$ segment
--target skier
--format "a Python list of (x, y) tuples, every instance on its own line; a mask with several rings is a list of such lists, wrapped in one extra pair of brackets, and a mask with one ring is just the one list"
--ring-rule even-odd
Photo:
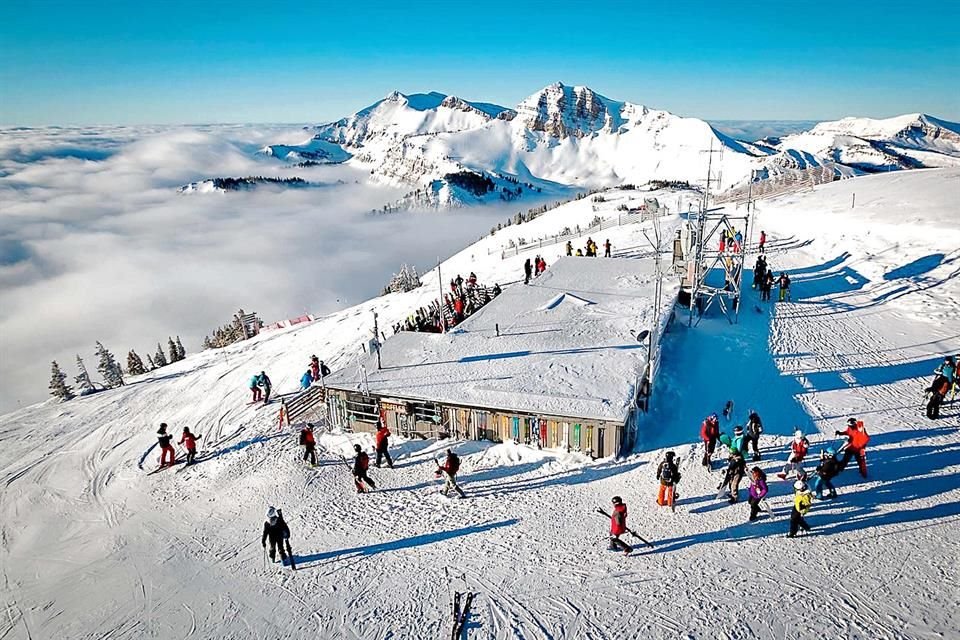
[(190, 465), (194, 463), (197, 449), (196, 441), (200, 439), (201, 435), (195, 435), (191, 433), (188, 427), (183, 427), (181, 440), (177, 443), (185, 446), (187, 453), (185, 465)]
[(378, 425), (375, 437), (376, 451), (375, 467), (381, 468), (381, 461), (384, 457), (389, 468), (393, 468), (392, 460), (388, 450), (389, 442), (389, 437), (391, 433), (385, 424), (381, 420)]
[(573, 255), (573, 247), (572, 242), (568, 240), (565, 247), (566, 251), (566, 256), (570, 257), (571, 256)]
[(364, 452), (359, 444), (353, 446), (356, 453), (353, 468), (353, 472), (357, 493), (364, 493), (366, 490), (363, 483), (369, 485), (370, 489), (376, 489), (375, 483), (368, 477), (367, 473), (369, 466), (369, 456)]
[(808, 512), (812, 503), (813, 497), (809, 491), (806, 484), (802, 481), (798, 480), (794, 484), (795, 495), (793, 508), (791, 512), (790, 531), (787, 537), (791, 538), (795, 537), (799, 529), (806, 531), (810, 531), (810, 527), (804, 517)]
[(785, 480), (791, 472), (797, 473), (798, 478), (806, 472), (803, 469), (802, 463), (809, 449), (810, 443), (803, 435), (801, 431), (797, 430), (794, 435), (789, 457), (782, 471), (776, 475)]
[(779, 292), (779, 301), (792, 300), (789, 289), (790, 285), (790, 278), (785, 272), (781, 272), (778, 280)]
[(299, 444), (304, 447), (303, 461), (309, 460), (312, 466), (317, 466), (317, 461), (315, 449), (316, 443), (311, 424), (306, 424), (301, 430), (299, 438)]
[(262, 400), (262, 393), (259, 384), (259, 376), (260, 375), (256, 374), (250, 378), (249, 387), (252, 393), (252, 400), (250, 404), (258, 402)]
[(746, 462), (741, 452), (731, 447), (728, 460), (728, 464), (724, 479), (718, 489), (722, 492), (725, 487), (727, 489), (728, 501), (731, 505), (739, 501), (739, 485), (746, 472)]
[[(158, 442), (161, 449), (160, 467), (174, 465), (176, 456), (175, 451), (171, 443), (173, 436), (167, 433), (168, 424), (162, 422), (157, 432), (158, 436)], [(169, 453), (169, 462), (166, 461)]]
[(758, 249), (759, 253), (763, 254), (765, 252), (766, 236), (765, 231), (761, 230), (759, 238)]
[(612, 247), (611, 243), (609, 239), (606, 239), (604, 244), (605, 252), (604, 256), (607, 257), (611, 257), (611, 247)]
[(257, 384), (263, 391), (263, 405), (269, 404), (269, 400), (272, 387), (271, 382), (265, 371), (261, 371), (257, 378)]
[(860, 474), (865, 480), (867, 477), (867, 473), (865, 447), (869, 441), (869, 437), (862, 422), (852, 417), (847, 420), (847, 428), (843, 431), (835, 431), (836, 436), (846, 436), (848, 440), (845, 448), (843, 457), (839, 464), (840, 471), (844, 470), (851, 457), (856, 457)]
[(530, 259), (527, 258), (524, 264), (524, 284), (529, 284), (532, 274), (533, 267)]
[(619, 496), (612, 497), (613, 511), (611, 515), (611, 520), (609, 544), (609, 549), (614, 550), (622, 550), (625, 555), (629, 555), (634, 549), (624, 541), (620, 540), (620, 536), (627, 532), (627, 508), (625, 504)]
[(711, 457), (714, 452), (719, 434), (719, 421), (717, 413), (711, 414), (702, 422), (700, 434), (705, 446), (705, 452), (703, 458), (702, 465), (710, 469), (711, 467)]
[(825, 488), (830, 491), (826, 498), (832, 499), (837, 497), (836, 491), (831, 481), (840, 471), (840, 466), (834, 449), (831, 447), (821, 452), (820, 462), (816, 469), (816, 473), (811, 482), (812, 487), (818, 499), (824, 500), (823, 491)]
[(546, 263), (543, 257), (538, 256), (537, 265), (537, 269), (538, 275), (544, 273), (547, 267)]
[(766, 263), (764, 255), (759, 255), (755, 263), (754, 270), (754, 276), (752, 288), (762, 290), (762, 285), (766, 272)]
[(443, 465), (438, 465), (437, 475), (445, 477), (445, 484), (441, 494), (447, 497), (452, 489), (459, 494), (461, 498), (466, 498), (465, 494), (456, 481), (455, 477), (460, 467), (460, 459), (451, 449), (447, 449), (446, 459)]
[(774, 281), (773, 272), (768, 269), (765, 274), (762, 287), (761, 296), (761, 301), (770, 301), (771, 292)]
[(752, 461), (759, 461), (761, 457), (758, 446), (759, 438), (763, 431), (762, 422), (760, 417), (752, 408), (749, 413), (746, 429), (746, 433), (743, 450), (745, 454), (748, 446), (752, 447), (753, 452)]
[(957, 367), (952, 356), (947, 356), (934, 372), (937, 375), (942, 375), (951, 383), (955, 381)]
[(930, 387), (925, 390), (925, 393), (929, 394), (929, 399), (926, 406), (926, 415), (929, 419), (934, 420), (940, 417), (939, 411), (942, 403), (951, 386), (950, 380), (945, 376), (941, 374), (936, 377)]
[(301, 388), (303, 390), (307, 390), (315, 379), (311, 370), (307, 370), (302, 376), (300, 380)]
[(676, 485), (679, 483), (681, 475), (675, 460), (675, 452), (669, 450), (665, 455), (665, 459), (659, 466), (657, 472), (657, 479), (661, 482), (657, 499), (657, 504), (661, 506), (667, 504), (673, 509), (677, 497), (676, 490)]
[(282, 511), (271, 506), (267, 512), (267, 518), (264, 524), (262, 536), (262, 545), (266, 550), (266, 542), (270, 541), (269, 555), (271, 562), (275, 562), (277, 550), (284, 565), (289, 560), (291, 567), (295, 568), (293, 560), (293, 556), (289, 541), (290, 533), (289, 528), (282, 516)]
[(750, 510), (749, 521), (755, 521), (757, 518), (761, 509), (760, 503), (764, 499), (768, 492), (765, 473), (758, 467), (754, 467), (751, 471), (751, 480), (749, 488), (749, 496), (748, 501), (750, 505)]
[(312, 380), (315, 381), (320, 379), (320, 363), (318, 357), (315, 355), (310, 355), (310, 371)]

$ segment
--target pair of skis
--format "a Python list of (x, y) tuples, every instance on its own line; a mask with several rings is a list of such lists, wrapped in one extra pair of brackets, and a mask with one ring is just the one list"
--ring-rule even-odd
[[(626, 531), (632, 535), (635, 538), (639, 540), (649, 547), (653, 549), (654, 545), (631, 529), (627, 528)], [(596, 512), (608, 518), (613, 517), (603, 509), (598, 507)]]
[(461, 640), (465, 625), (469, 617), (469, 610), (475, 595), (475, 592), (465, 592), (455, 591), (453, 598), (453, 620), (450, 637), (450, 640)]

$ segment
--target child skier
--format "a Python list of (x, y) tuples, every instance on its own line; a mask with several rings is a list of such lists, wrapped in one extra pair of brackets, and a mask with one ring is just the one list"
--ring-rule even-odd
[(304, 452), (303, 459), (305, 462), (309, 459), (312, 466), (317, 466), (317, 460), (315, 450), (316, 443), (311, 424), (306, 424), (301, 430), (299, 438), (299, 444), (304, 447)]
[(791, 444), (791, 451), (786, 464), (781, 472), (777, 474), (781, 479), (785, 480), (791, 472), (796, 473), (798, 478), (805, 474), (802, 463), (809, 449), (810, 443), (803, 435), (801, 430), (795, 431), (793, 442)]
[(787, 537), (791, 538), (795, 537), (799, 529), (806, 531), (810, 531), (810, 527), (804, 517), (808, 512), (812, 503), (813, 497), (804, 482), (798, 480), (794, 484), (795, 495), (793, 508), (791, 512), (790, 531)]
[[(162, 422), (157, 432), (158, 438), (158, 443), (161, 449), (160, 467), (174, 465), (176, 456), (175, 451), (171, 443), (173, 436), (167, 433), (168, 424)], [(168, 455), (170, 460), (167, 461)]]
[(364, 452), (359, 444), (353, 445), (356, 453), (354, 461), (353, 472), (357, 493), (364, 493), (366, 490), (363, 483), (366, 483), (372, 489), (376, 488), (375, 483), (369, 478), (367, 474), (369, 466), (369, 456)]
[(711, 458), (715, 450), (717, 440), (720, 434), (719, 429), (719, 421), (717, 413), (711, 414), (702, 422), (700, 434), (705, 446), (705, 451), (702, 462), (703, 466), (711, 470)]
[(661, 482), (657, 499), (657, 504), (661, 506), (667, 504), (673, 509), (676, 498), (676, 486), (680, 479), (680, 473), (677, 465), (675, 461), (675, 454), (672, 450), (665, 453), (665, 459), (659, 466), (657, 472), (657, 479)]
[(768, 493), (768, 487), (766, 481), (766, 474), (758, 467), (754, 467), (751, 471), (751, 480), (749, 490), (749, 498), (750, 510), (749, 521), (756, 520), (761, 509), (760, 503)]
[(823, 490), (826, 489), (830, 492), (826, 497), (830, 499), (838, 497), (832, 483), (832, 479), (840, 472), (840, 465), (836, 457), (835, 450), (831, 447), (822, 452), (819, 465), (817, 466), (816, 473), (811, 482), (812, 488), (818, 499), (824, 500)]
[(450, 449), (448, 449), (445, 461), (443, 465), (438, 465), (437, 476), (443, 475), (445, 479), (445, 484), (441, 494), (447, 497), (452, 489), (459, 494), (461, 498), (466, 498), (465, 494), (456, 481), (455, 477), (460, 467), (460, 458)]
[(291, 567), (295, 569), (292, 551), (289, 541), (290, 533), (289, 528), (283, 518), (281, 510), (272, 507), (268, 507), (267, 518), (264, 524), (262, 536), (262, 545), (266, 550), (266, 542), (270, 541), (269, 555), (271, 562), (275, 562), (277, 550), (283, 564), (290, 563)]
[(197, 449), (196, 441), (200, 439), (201, 435), (195, 435), (191, 433), (188, 427), (183, 427), (181, 440), (177, 443), (185, 446), (187, 453), (185, 465), (190, 465), (194, 463)]
[(852, 417), (847, 420), (847, 428), (843, 431), (835, 431), (836, 436), (846, 436), (848, 441), (845, 447), (844, 455), (839, 464), (840, 471), (844, 470), (851, 457), (856, 457), (861, 476), (865, 479), (867, 478), (867, 471), (865, 453), (865, 447), (869, 441), (869, 437), (862, 422)]
[(378, 425), (375, 437), (375, 441), (376, 455), (375, 466), (381, 468), (381, 461), (384, 457), (389, 468), (393, 468), (392, 460), (388, 450), (389, 444), (389, 437), (391, 433), (385, 424), (381, 421)]
[(609, 545), (610, 550), (622, 550), (624, 555), (628, 555), (634, 550), (631, 546), (619, 538), (627, 532), (627, 509), (626, 505), (619, 496), (612, 497), (613, 510), (611, 518)]
[(250, 378), (249, 387), (252, 393), (252, 399), (250, 404), (258, 402), (262, 400), (262, 393), (259, 384), (259, 374), (256, 374)]

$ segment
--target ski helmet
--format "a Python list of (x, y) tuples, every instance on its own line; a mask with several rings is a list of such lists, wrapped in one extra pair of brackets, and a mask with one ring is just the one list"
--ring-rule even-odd
[(713, 413), (708, 416), (708, 420), (715, 422), (719, 421), (718, 420), (718, 415), (715, 413)]
[(852, 426), (856, 426), (857, 420), (856, 422), (856, 418), (852, 417), (851, 417), (847, 419), (847, 424), (852, 427)]
[(276, 508), (272, 506), (269, 506), (267, 512), (267, 519), (272, 523), (276, 521), (278, 517), (278, 514)]
[(616, 505), (622, 504), (622, 498), (619, 496), (614, 496), (612, 499), (612, 503)]
[(829, 447), (828, 449), (827, 447), (826, 454), (829, 456), (835, 456), (836, 452), (834, 448), (833, 447)]
[(737, 435), (742, 435), (743, 431), (743, 427), (739, 425), (736, 425), (734, 429), (734, 434)]
[(672, 460), (675, 456), (675, 452), (673, 451), (667, 451), (664, 457), (668, 460)]
[(354, 446), (354, 450), (357, 452), (361, 452), (362, 449), (360, 445), (359, 444), (355, 444)]
[(804, 481), (798, 480), (794, 483), (794, 487), (795, 491), (800, 492), (804, 491), (808, 488)]
[(802, 431), (798, 429), (798, 430), (795, 431), (794, 435), (794, 439), (800, 441), (803, 437)]

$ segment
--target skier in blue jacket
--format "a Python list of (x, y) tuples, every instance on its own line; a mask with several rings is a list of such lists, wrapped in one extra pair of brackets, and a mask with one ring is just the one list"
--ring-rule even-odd
[(309, 388), (313, 381), (313, 374), (311, 370), (307, 370), (303, 375), (300, 380), (301, 388), (305, 390)]

